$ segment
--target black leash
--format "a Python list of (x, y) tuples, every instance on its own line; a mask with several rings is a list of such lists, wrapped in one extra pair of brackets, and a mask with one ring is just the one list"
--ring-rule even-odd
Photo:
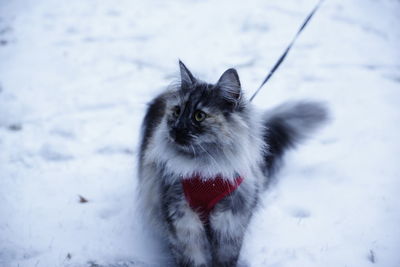
[(249, 100), (252, 101), (257, 94), (258, 94), (261, 89), (267, 82), (275, 72), (284, 60), (290, 50), (300, 34), (304, 29), (310, 20), (316, 12), (324, 0), (320, 0), (316, 5), (309, 15), (307, 17), (302, 25), (288, 46), (284, 52), (275, 64), (266, 77), (262, 83)]

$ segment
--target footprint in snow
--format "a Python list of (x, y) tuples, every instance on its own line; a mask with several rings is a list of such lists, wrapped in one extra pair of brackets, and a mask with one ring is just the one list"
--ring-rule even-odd
[(311, 212), (308, 210), (303, 208), (297, 207), (291, 207), (293, 208), (289, 208), (289, 214), (293, 217), (301, 219), (310, 217), (311, 216)]
[(46, 160), (49, 161), (66, 161), (74, 159), (75, 158), (71, 155), (70, 154), (59, 151), (53, 147), (48, 145), (45, 145), (41, 148), (40, 153), (41, 157)]

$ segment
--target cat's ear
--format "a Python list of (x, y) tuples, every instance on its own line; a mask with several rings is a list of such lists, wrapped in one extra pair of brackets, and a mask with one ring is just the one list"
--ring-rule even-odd
[(217, 87), (220, 91), (223, 97), (230, 102), (231, 102), (237, 106), (240, 100), (241, 96), (241, 86), (238, 74), (236, 70), (232, 68), (230, 68), (224, 72), (217, 83)]
[(195, 83), (196, 81), (196, 80), (192, 74), (184, 64), (183, 62), (179, 60), (180, 73), (181, 77), (181, 84), (187, 86), (189, 86)]

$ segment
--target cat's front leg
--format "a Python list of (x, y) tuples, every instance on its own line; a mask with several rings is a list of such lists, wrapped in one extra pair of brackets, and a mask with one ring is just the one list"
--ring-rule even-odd
[(257, 198), (253, 195), (245, 194), (240, 188), (230, 196), (221, 201), (215, 208), (210, 217), (210, 236), (213, 258), (213, 262), (212, 266), (217, 267), (232, 267), (237, 266), (245, 232), (252, 215), (255, 205), (256, 207)]
[(184, 196), (181, 183), (177, 181), (177, 183), (163, 186), (163, 214), (168, 230), (168, 237), (172, 253), (178, 266), (192, 267), (206, 267), (211, 266), (211, 252), (210, 245), (205, 232), (204, 226), (198, 215), (190, 208)]

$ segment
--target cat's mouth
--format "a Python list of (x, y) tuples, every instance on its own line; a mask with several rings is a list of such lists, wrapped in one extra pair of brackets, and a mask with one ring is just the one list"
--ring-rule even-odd
[(195, 145), (191, 144), (187, 144), (183, 145), (182, 144), (178, 144), (175, 142), (173, 142), (173, 146), (174, 150), (181, 154), (186, 155), (184, 156), (194, 157), (199, 154), (198, 153), (198, 152)]
[(198, 153), (197, 145), (193, 144), (193, 140), (188, 138), (177, 138), (175, 135), (171, 134), (168, 137), (169, 142), (175, 151), (176, 151), (187, 156), (193, 157), (197, 155)]
[(184, 131), (171, 130), (170, 133), (170, 139), (177, 145), (181, 147), (186, 147), (190, 146), (193, 140), (192, 136), (188, 133)]

